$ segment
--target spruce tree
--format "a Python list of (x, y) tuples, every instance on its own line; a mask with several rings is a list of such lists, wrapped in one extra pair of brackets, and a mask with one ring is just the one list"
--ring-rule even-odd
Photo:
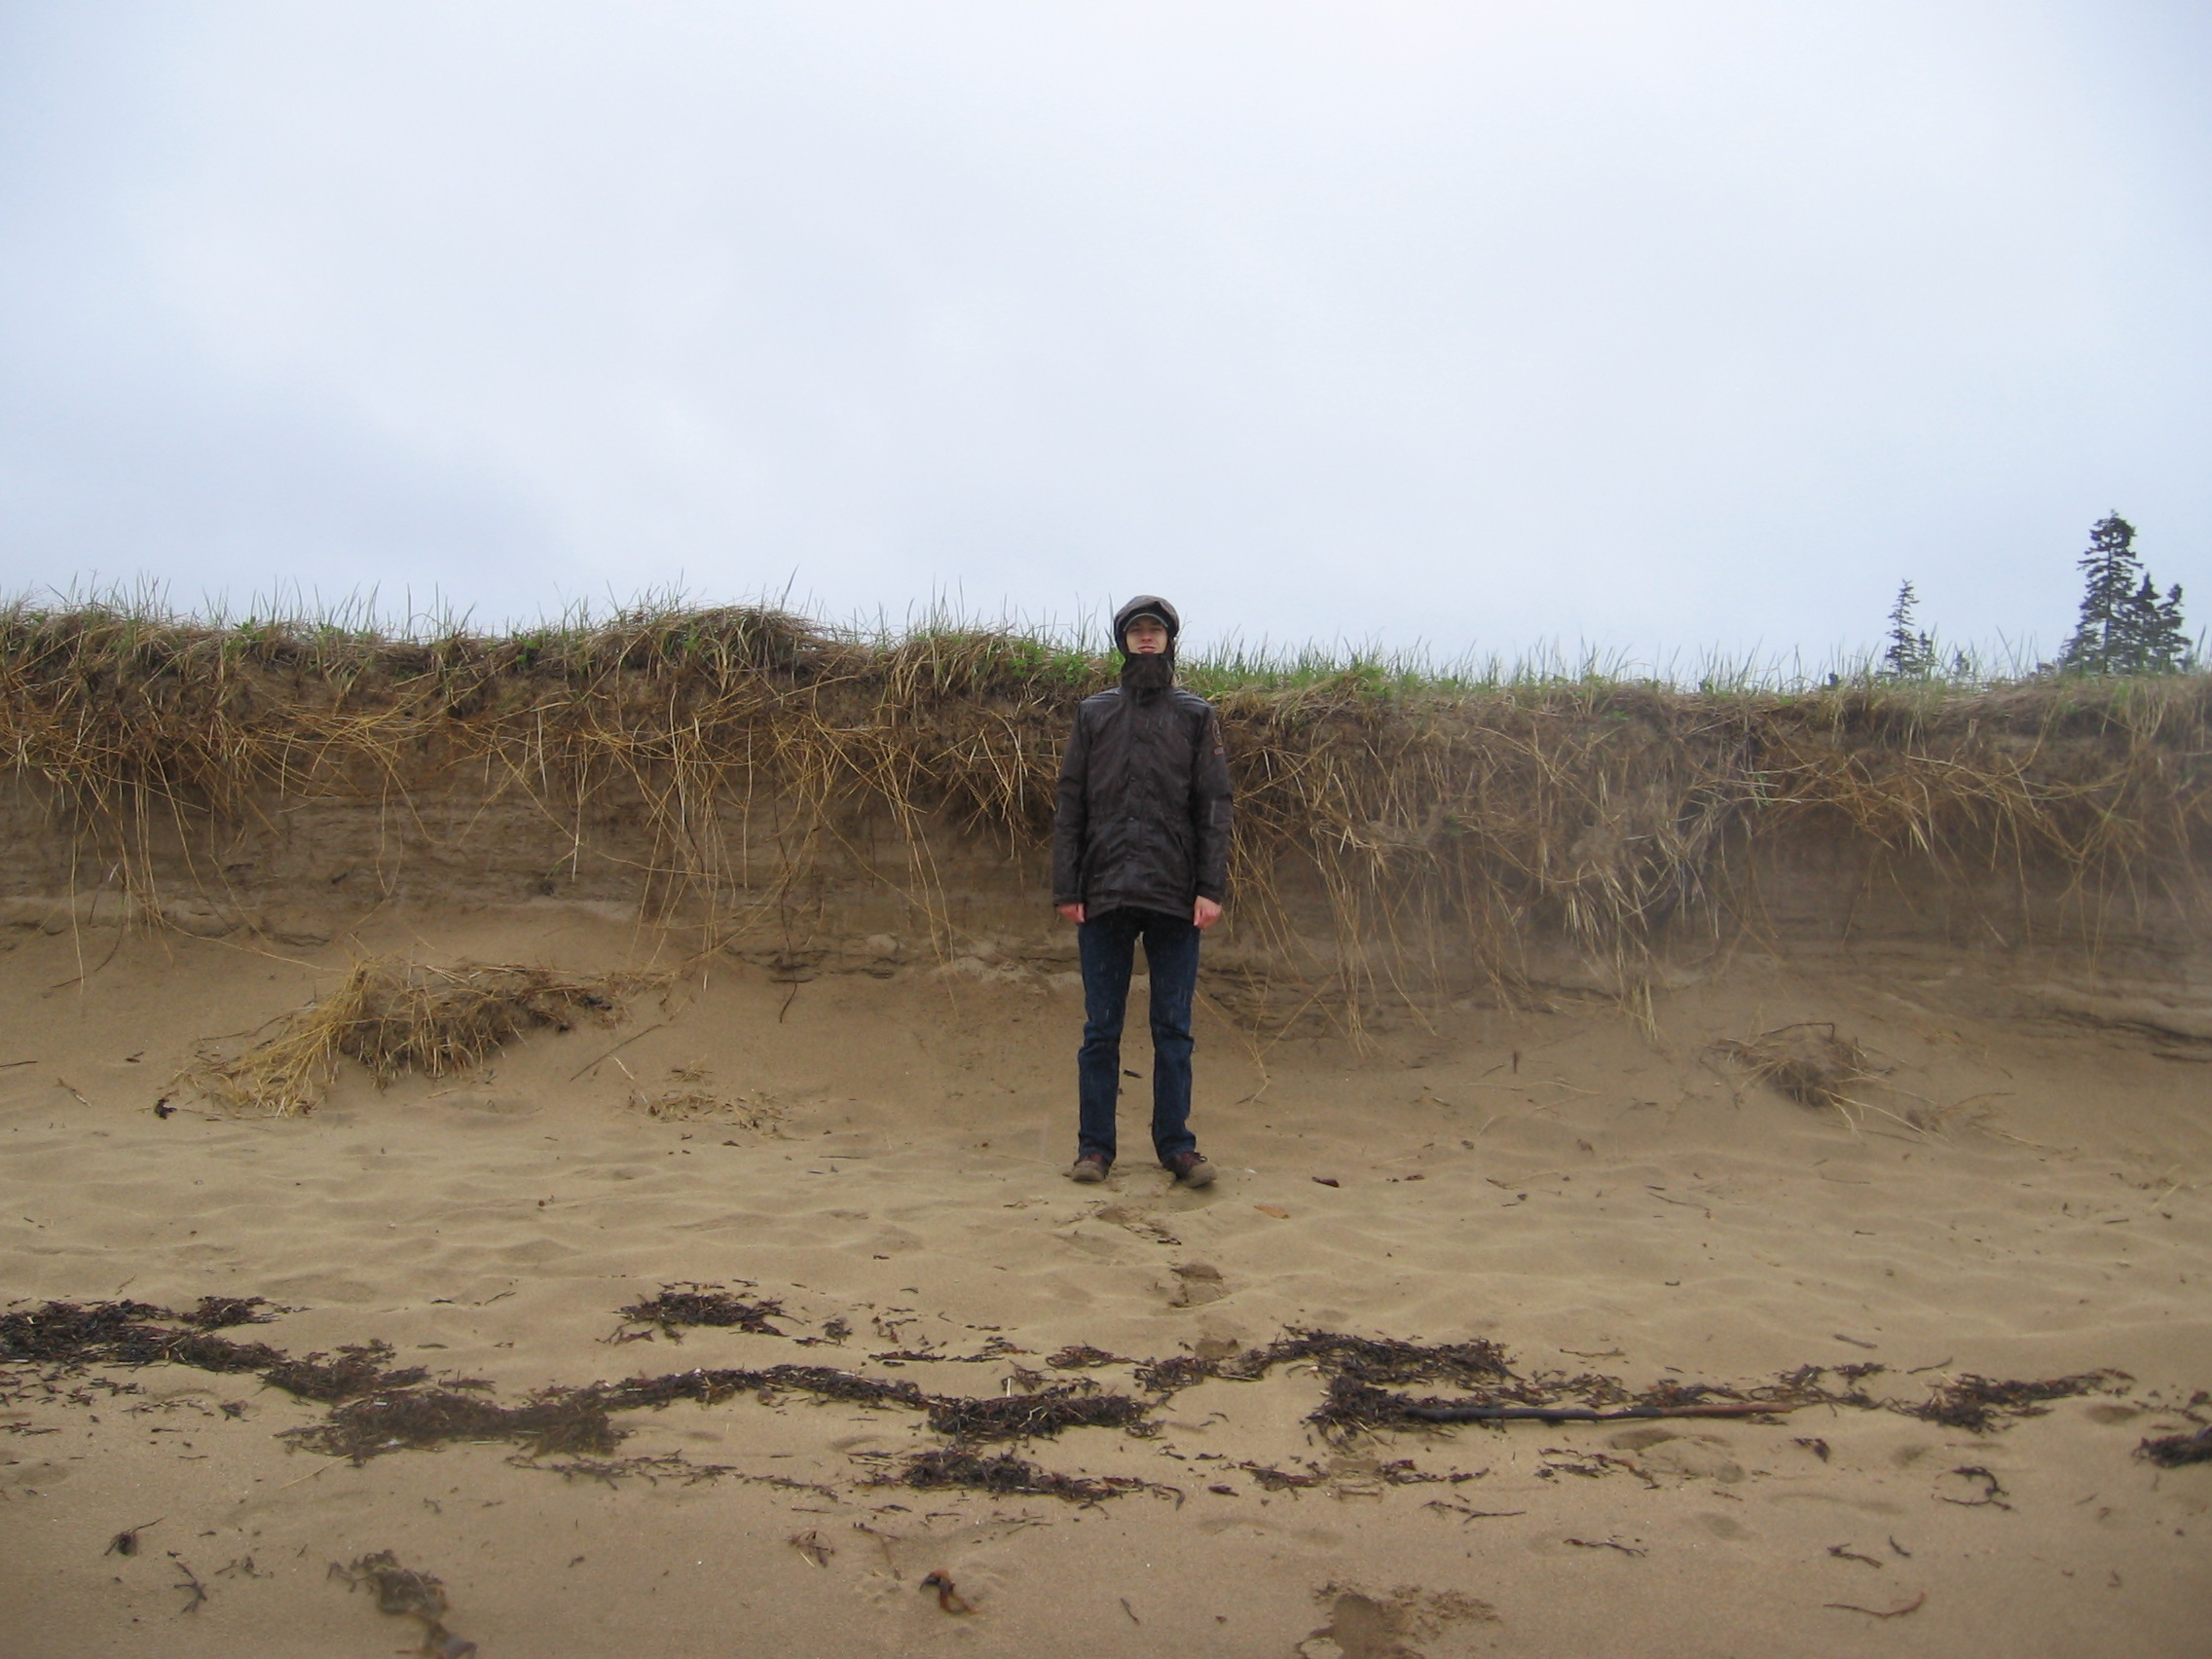
[(2161, 600), (2147, 573), (2130, 603), (2129, 632), (2137, 656), (2131, 671), (2141, 673), (2172, 673), (2186, 671), (2194, 665), (2194, 654), (2181, 610), (2182, 589), (2176, 583)]
[(1888, 619), (1890, 624), (1882, 671), (1884, 677), (1894, 679), (1919, 679), (1933, 675), (1936, 666), (1936, 654), (1933, 639), (1929, 634), (1914, 630), (1917, 597), (1911, 582), (1906, 580), (1901, 583)]
[(2077, 565), (2086, 578), (2077, 630), (2064, 649), (2058, 666), (2072, 672), (2106, 674), (2130, 672), (2134, 656), (2137, 587), (2148, 580), (2132, 548), (2135, 528), (2115, 512), (2093, 526), (2091, 543)]

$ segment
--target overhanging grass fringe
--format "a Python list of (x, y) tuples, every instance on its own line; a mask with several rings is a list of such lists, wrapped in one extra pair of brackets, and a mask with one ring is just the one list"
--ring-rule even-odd
[[(1548, 929), (1590, 954), (1633, 966), (1663, 927), (1727, 894), (1742, 853), (1782, 836), (1822, 836), (1892, 860), (1981, 875), (2056, 871), (2088, 933), (2115, 899), (2202, 901), (2200, 871), (2212, 830), (2212, 675), (2131, 681), (2058, 679), (1981, 687), (1859, 680), (1807, 688), (1688, 691), (1657, 683), (1594, 680), (1468, 684), (1363, 672), (1356, 662), (1336, 675), (1202, 677), (1223, 717), (1240, 794), (1235, 874), (1241, 913), (1274, 949), (1303, 948), (1282, 894), (1299, 883), (1323, 893), (1347, 1007), (1431, 977), (1440, 951), (1471, 941), (1506, 977), (1513, 941)], [(729, 824), (748, 803), (777, 802), (784, 884), (797, 881), (859, 813), (886, 817), (906, 837), (913, 896), (927, 907), (935, 894), (931, 835), (949, 831), (1034, 850), (1048, 835), (1056, 758), (1075, 700), (1111, 680), (1108, 662), (1010, 631), (941, 628), (869, 640), (760, 608), (633, 613), (580, 628), (395, 641), (313, 623), (216, 627), (99, 606), (45, 610), (0, 611), (0, 734), (16, 775), (44, 780), (75, 806), (94, 855), (147, 889), (153, 841), (166, 826), (238, 821), (274, 801), (424, 795), (462, 772), (527, 795), (584, 833), (583, 801), (618, 791), (644, 803), (653, 904), (717, 908), (755, 900)]]

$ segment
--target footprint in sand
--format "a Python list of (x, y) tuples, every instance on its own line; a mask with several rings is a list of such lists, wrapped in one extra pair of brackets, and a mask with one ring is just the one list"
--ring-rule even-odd
[(1203, 1261), (1176, 1265), (1170, 1270), (1175, 1278), (1168, 1295), (1168, 1306), (1178, 1308), (1198, 1307), (1219, 1301), (1229, 1295), (1230, 1291), (1219, 1269)]
[(1497, 1623), (1498, 1615), (1490, 1604), (1456, 1591), (1427, 1592), (1416, 1585), (1400, 1585), (1385, 1593), (1331, 1582), (1314, 1593), (1329, 1611), (1329, 1620), (1301, 1642), (1296, 1650), (1301, 1659), (1426, 1659), (1422, 1649), (1410, 1643), (1441, 1638), (1460, 1625)]
[(1095, 1219), (1117, 1226), (1155, 1242), (1170, 1246), (1179, 1245), (1182, 1241), (1165, 1227), (1141, 1208), (1123, 1204), (1105, 1204), (1092, 1211)]
[(1613, 1449), (1641, 1454), (1640, 1465), (1646, 1473), (1688, 1479), (1706, 1478), (1732, 1485), (1745, 1479), (1745, 1469), (1727, 1454), (1728, 1441), (1714, 1435), (1687, 1435), (1658, 1427), (1644, 1427), (1614, 1434), (1607, 1442)]

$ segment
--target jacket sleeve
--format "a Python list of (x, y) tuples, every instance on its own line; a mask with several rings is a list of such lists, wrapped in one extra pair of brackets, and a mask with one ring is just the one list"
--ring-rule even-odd
[(1197, 846), (1196, 891), (1198, 896), (1222, 903), (1226, 899), (1233, 818), (1233, 787), (1227, 762), (1225, 743), (1218, 715), (1209, 709), (1199, 735), (1199, 750), (1194, 769), (1192, 805)]
[(1083, 867), (1088, 839), (1088, 779), (1090, 744), (1089, 728), (1080, 707), (1064, 750), (1056, 786), (1051, 857), (1051, 878), (1054, 906), (1083, 901)]

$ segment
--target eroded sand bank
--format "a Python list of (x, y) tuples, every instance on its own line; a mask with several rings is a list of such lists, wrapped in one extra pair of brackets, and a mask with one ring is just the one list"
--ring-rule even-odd
[[(279, 1439), (329, 1415), (255, 1379), (172, 1365), (99, 1369), (53, 1393), (18, 1367), (0, 1414), (0, 1653), (387, 1655), (421, 1635), (328, 1571), (378, 1550), (444, 1580), (450, 1630), (499, 1655), (976, 1654), (2177, 1655), (2201, 1652), (2212, 1610), (2212, 1464), (2162, 1470), (2133, 1455), (2145, 1437), (2194, 1428), (2212, 1382), (2212, 1049), (2181, 1037), (1971, 1014), (1938, 964), (1927, 983), (1746, 961), (1657, 999), (1650, 1034), (1598, 998), (1522, 1013), (1474, 1006), (1380, 1033), (1366, 1056), (1323, 1034), (1259, 1044), (1205, 1016), (1197, 1126), (1225, 1174), (1208, 1193), (1174, 1192), (1142, 1154), (1142, 1080), (1124, 1108), (1124, 1162), (1103, 1192), (1066, 1183), (1077, 999), (1064, 985), (908, 970), (785, 984), (724, 962), (637, 1001), (620, 1024), (526, 1039), (478, 1077), (376, 1088), (352, 1069), (310, 1118), (226, 1119), (169, 1081), (203, 1039), (244, 1032), (304, 1002), (357, 951), (608, 968), (640, 957), (639, 935), (600, 921), (485, 914), (374, 927), (316, 950), (155, 936), (12, 935), (0, 977), (0, 1292), (10, 1304), (264, 1296), (287, 1311), (226, 1335), (302, 1353), (371, 1342), (511, 1403), (539, 1388), (706, 1367), (831, 1366), (943, 1395), (1011, 1396), (1028, 1373), (1139, 1394), (1127, 1364), (1055, 1372), (1046, 1358), (1079, 1345), (1132, 1359), (1248, 1351), (1295, 1326), (1432, 1343), (1494, 1340), (1522, 1370), (1753, 1386), (1804, 1366), (1884, 1365), (1861, 1385), (1905, 1406), (1958, 1375), (2039, 1381), (2112, 1367), (2130, 1378), (1980, 1435), (1884, 1410), (1811, 1408), (1769, 1419), (1467, 1426), (1328, 1445), (1306, 1422), (1324, 1386), (1309, 1367), (1197, 1383), (1161, 1401), (1149, 1437), (1086, 1427), (1011, 1448), (1044, 1470), (1150, 1483), (1100, 1502), (869, 1485), (942, 1441), (914, 1411), (755, 1394), (621, 1415), (615, 1463), (475, 1443), (345, 1460)], [(1832, 1020), (1887, 1069), (1854, 1123), (1756, 1086), (1708, 1046), (1801, 1020)], [(776, 1301), (780, 1336), (624, 1324), (618, 1309), (686, 1280)], [(632, 1096), (711, 1095), (719, 1115), (660, 1122)], [(921, 1581), (935, 1570), (974, 1611), (948, 1611)], [(147, 1523), (135, 1554), (102, 1553), (119, 1531)]]

